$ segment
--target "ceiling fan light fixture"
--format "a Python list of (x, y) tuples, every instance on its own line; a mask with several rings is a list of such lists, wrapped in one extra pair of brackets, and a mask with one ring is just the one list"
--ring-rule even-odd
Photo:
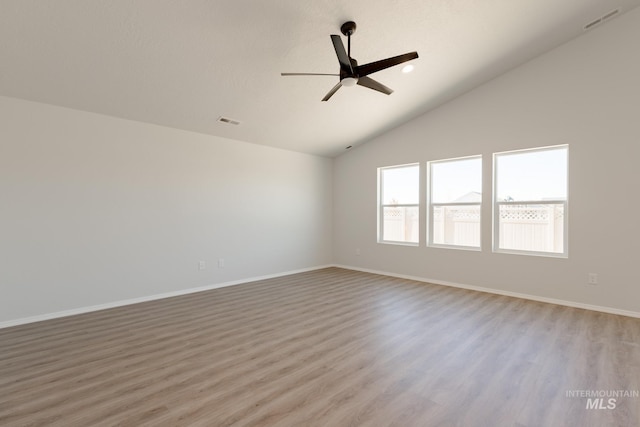
[(414, 66), (412, 64), (408, 64), (402, 68), (402, 72), (406, 74), (412, 72), (414, 70)]
[(359, 80), (355, 77), (346, 77), (341, 80), (341, 85), (347, 87), (351, 87), (356, 85), (358, 81)]

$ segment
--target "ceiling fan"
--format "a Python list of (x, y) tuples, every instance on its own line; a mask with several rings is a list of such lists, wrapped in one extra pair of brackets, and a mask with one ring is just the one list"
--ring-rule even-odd
[(351, 45), (350, 41), (351, 35), (356, 31), (356, 24), (352, 21), (347, 21), (341, 27), (341, 31), (348, 39), (348, 49), (346, 52), (340, 35), (331, 35), (332, 42), (340, 65), (340, 74), (308, 73), (281, 73), (282, 76), (307, 76), (311, 75), (330, 76), (339, 76), (340, 80), (327, 94), (321, 101), (327, 101), (343, 86), (349, 86), (360, 85), (380, 92), (389, 95), (394, 91), (389, 88), (367, 76), (371, 74), (396, 65), (418, 58), (417, 52), (412, 52), (362, 65), (358, 65), (357, 61), (351, 57), (350, 50)]

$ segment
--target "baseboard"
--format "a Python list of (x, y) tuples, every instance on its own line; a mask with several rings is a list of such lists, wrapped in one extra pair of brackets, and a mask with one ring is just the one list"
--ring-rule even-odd
[(216, 289), (230, 286), (306, 272), (332, 267), (412, 280), (422, 282), (471, 290), (519, 298), (577, 308), (631, 317), (640, 318), (640, 312), (619, 309), (539, 296), (451, 282), (389, 272), (352, 266), (336, 264), (330, 264), (283, 272), (268, 275), (258, 276), (194, 288), (113, 302), (40, 315), (0, 322), (0, 329), (53, 319), (140, 303)]
[(262, 280), (274, 278), (332, 267), (334, 265), (324, 265), (266, 275), (253, 277), (231, 281), (171, 292), (124, 300), (108, 303), (44, 314), (2, 322), (0, 322), (0, 329), (64, 317), (113, 308), (145, 302), (200, 292), (231, 286)]
[(629, 317), (640, 318), (640, 312), (625, 310), (609, 307), (593, 305), (570, 301), (544, 297), (533, 295), (482, 287), (451, 282), (438, 280), (434, 280), (416, 276), (405, 275), (370, 269), (344, 265), (334, 264), (334, 267), (363, 272), (406, 279), (433, 284), (453, 287), (507, 296), (548, 303), (576, 308), (584, 309)]

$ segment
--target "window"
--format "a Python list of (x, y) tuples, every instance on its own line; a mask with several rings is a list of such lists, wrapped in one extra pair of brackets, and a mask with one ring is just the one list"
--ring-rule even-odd
[(559, 146), (494, 154), (494, 251), (499, 252), (522, 253), (563, 257), (567, 257), (567, 233), (568, 145)]
[(378, 173), (379, 184), (378, 241), (388, 243), (400, 243), (417, 245), (419, 238), (419, 164), (408, 165), (379, 168)]
[(443, 246), (473, 249), (480, 249), (480, 228), (482, 190), (482, 156), (475, 156), (463, 158), (428, 162), (429, 177), (428, 208), (428, 246)]

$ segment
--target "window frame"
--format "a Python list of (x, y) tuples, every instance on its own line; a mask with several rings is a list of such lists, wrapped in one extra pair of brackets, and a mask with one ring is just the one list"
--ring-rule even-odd
[[(411, 163), (396, 165), (381, 167), (377, 168), (378, 188), (378, 200), (377, 243), (410, 246), (416, 247), (420, 245), (420, 186), (420, 176), (421, 170), (419, 161), (414, 163)], [(417, 181), (418, 189), (418, 199), (416, 204), (384, 204), (384, 196), (383, 192), (384, 188), (384, 183), (383, 172), (386, 170), (397, 169), (411, 167), (415, 167), (418, 166), (418, 177)], [(384, 209), (390, 207), (415, 207), (418, 211), (418, 241), (414, 242), (391, 240), (384, 240)]]
[[(436, 203), (432, 202), (433, 188), (433, 170), (432, 165), (438, 163), (449, 163), (459, 161), (474, 159), (479, 159), (481, 171), (480, 174), (480, 187), (482, 195), (483, 186), (482, 179), (484, 163), (483, 157), (480, 153), (479, 155), (475, 155), (452, 158), (430, 161), (427, 162), (427, 197), (426, 204), (427, 216), (426, 220), (427, 224), (427, 247), (476, 251), (482, 251), (482, 197), (480, 203), (470, 202), (462, 202)], [(459, 245), (442, 243), (434, 243), (434, 208), (439, 207), (447, 207), (449, 206), (478, 206), (480, 216), (478, 221), (480, 230), (478, 246)]]
[[(493, 153), (493, 182), (492, 197), (493, 201), (492, 224), (492, 249), (493, 253), (509, 254), (558, 258), (568, 258), (569, 250), (568, 230), (569, 204), (569, 144), (558, 145), (506, 151)], [(559, 150), (566, 149), (566, 196), (564, 200), (542, 200), (498, 201), (498, 156), (520, 153), (531, 153), (544, 151)], [(516, 249), (504, 249), (499, 247), (500, 241), (500, 206), (530, 206), (533, 205), (563, 205), (563, 252), (557, 252), (539, 251)]]

